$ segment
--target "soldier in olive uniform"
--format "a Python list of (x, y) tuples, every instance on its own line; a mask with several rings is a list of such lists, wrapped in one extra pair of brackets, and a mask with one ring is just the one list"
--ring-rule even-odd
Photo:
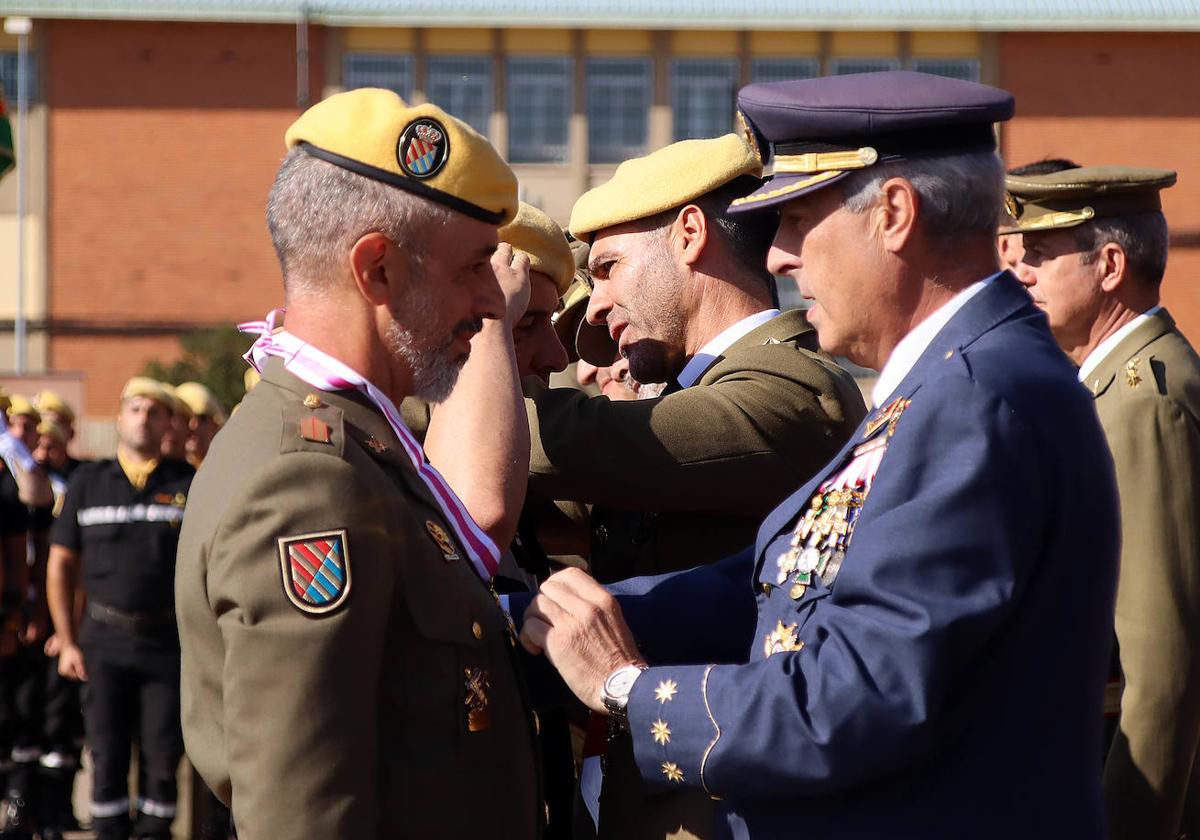
[[(760, 186), (761, 163), (752, 145), (733, 133), (719, 138), (681, 142), (621, 165), (611, 180), (583, 195), (572, 210), (571, 233), (591, 244), (589, 261), (594, 287), (577, 345), (584, 360), (608, 367), (620, 350), (637, 382), (669, 383), (663, 397), (620, 402), (566, 388), (527, 387), (532, 446), (530, 494), (592, 504), (591, 573), (603, 582), (711, 563), (750, 544), (762, 516), (836, 452), (865, 413), (861, 394), (851, 377), (818, 350), (816, 335), (801, 312), (780, 313), (773, 301), (774, 284), (765, 264), (776, 217), (736, 218), (727, 212), (730, 202)], [(627, 738), (607, 744), (607, 767), (599, 803), (598, 832), (603, 837), (709, 837), (712, 832), (712, 803), (701, 791), (646, 791), (634, 766)], [(581, 786), (592, 807), (599, 781), (594, 751), (604, 749), (603, 726), (590, 741)]]
[(1006, 180), (1017, 225), (1006, 230), (1023, 235), (1025, 254), (1020, 276), (1036, 303), (1047, 313), (1057, 341), (1080, 368), (1079, 379), (1091, 392), (1114, 459), (1121, 498), (1122, 549), (1116, 607), (1115, 627), (1125, 685), (1120, 701), (1120, 723), (1105, 765), (1105, 791), (1111, 836), (1117, 840), (1174, 840), (1181, 835), (1200, 837), (1200, 829), (1183, 817), (1197, 805), (1197, 752), (1200, 745), (1200, 359), (1160, 302), (1160, 287), (1167, 261), (1168, 227), (1161, 210), (1159, 191), (1176, 183), (1176, 173), (1167, 170), (1093, 166), (1038, 176), (1011, 176)]
[[(218, 796), (231, 804), (241, 840), (536, 837), (544, 820), (532, 719), (517, 672), (511, 629), (489, 586), (499, 553), (402, 424), (396, 405), (408, 394), (439, 402), (452, 387), (475, 338), (511, 354), (511, 328), (528, 301), (527, 261), (498, 244), (496, 229), (517, 212), (515, 176), (481, 136), (431, 103), (410, 107), (389, 90), (363, 89), (333, 96), (304, 113), (287, 134), (288, 151), (269, 197), (268, 222), (285, 277), (286, 323), (269, 316), (250, 355), (263, 377), (213, 443), (196, 482), (182, 533), (176, 582), (183, 653), (184, 731), (189, 757)], [(511, 390), (518, 386), (515, 365), (500, 372)]]

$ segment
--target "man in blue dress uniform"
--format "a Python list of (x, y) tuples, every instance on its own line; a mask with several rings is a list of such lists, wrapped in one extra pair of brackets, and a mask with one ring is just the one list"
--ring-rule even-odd
[(778, 209), (781, 219), (768, 267), (797, 281), (823, 349), (879, 371), (874, 410), (836, 458), (767, 517), (752, 548), (714, 566), (602, 588), (576, 569), (549, 578), (524, 615), (522, 638), (527, 650), (544, 652), (579, 698), (627, 726), (642, 777), (661, 785), (698, 787), (717, 799), (722, 831), (729, 837), (885, 837), (923, 838), (1099, 837), (1104, 833), (1100, 788), (1101, 718), (1119, 543), (1114, 473), (1093, 408), (1038, 312), (1013, 276), (999, 271), (994, 244), (1004, 184), (992, 126), (1014, 112), (1010, 94), (986, 86), (912, 73), (897, 72), (751, 85), (738, 96), (741, 120), (774, 174), (761, 190), (737, 202), (738, 210)]

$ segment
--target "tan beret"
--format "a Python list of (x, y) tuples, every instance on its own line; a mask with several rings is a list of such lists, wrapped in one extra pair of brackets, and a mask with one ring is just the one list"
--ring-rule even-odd
[(186, 404), (194, 416), (203, 416), (211, 418), (219, 424), (225, 421), (225, 412), (219, 401), (211, 390), (199, 382), (185, 382), (175, 387), (175, 395)]
[(289, 149), (298, 147), (311, 155), (358, 174), (419, 195), (477, 219), (499, 225), (512, 221), (517, 211), (517, 178), (489, 142), (466, 124), (431, 103), (411, 106), (391, 90), (364, 88), (336, 94), (309, 108), (287, 131), (285, 141)]
[(29, 416), (40, 422), (40, 414), (30, 400), (23, 396), (16, 394), (12, 394), (9, 399), (9, 405), (5, 411), (10, 419), (19, 416)]
[(1164, 169), (1117, 166), (1070, 168), (1041, 175), (1006, 176), (1006, 212), (1017, 224), (1001, 228), (1000, 234), (1021, 233), (1075, 227), (1092, 219), (1161, 212), (1160, 191), (1176, 183), (1176, 172)]
[(571, 249), (561, 228), (544, 212), (524, 202), (520, 202), (517, 214), (513, 221), (501, 228), (498, 233), (499, 240), (509, 244), (529, 257), (531, 271), (539, 271), (547, 275), (556, 283), (560, 296), (566, 292), (572, 281), (575, 269), (575, 263)]
[(173, 394), (173, 390), (163, 383), (149, 377), (141, 376), (135, 376), (130, 379), (123, 388), (120, 398), (122, 402), (128, 399), (136, 397), (144, 397), (160, 403), (174, 414), (176, 410), (177, 401)]
[(580, 240), (601, 229), (650, 217), (694, 200), (740, 176), (761, 176), (761, 163), (751, 146), (740, 136), (733, 133), (716, 138), (679, 141), (646, 156), (626, 161), (619, 166), (611, 179), (583, 194), (574, 205), (569, 225), (570, 232)]
[(244, 372), (243, 376), (244, 390), (247, 394), (256, 386), (261, 379), (261, 375), (254, 367), (248, 367)]
[(75, 423), (75, 413), (62, 397), (52, 390), (46, 389), (36, 394), (33, 399), (34, 405), (42, 412), (51, 412), (59, 415), (68, 423)]

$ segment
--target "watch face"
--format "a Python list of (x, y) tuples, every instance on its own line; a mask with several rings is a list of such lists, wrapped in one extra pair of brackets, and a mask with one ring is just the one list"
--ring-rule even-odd
[(608, 679), (605, 686), (605, 691), (610, 695), (616, 697), (628, 696), (634, 682), (641, 673), (640, 669), (635, 666), (626, 666), (613, 673)]

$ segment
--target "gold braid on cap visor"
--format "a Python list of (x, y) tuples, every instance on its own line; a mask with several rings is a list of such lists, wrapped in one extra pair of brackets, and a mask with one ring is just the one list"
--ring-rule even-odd
[(874, 148), (864, 147), (853, 151), (819, 152), (790, 155), (775, 155), (763, 177), (785, 174), (812, 174), (812, 177), (788, 184), (777, 189), (736, 199), (732, 202), (730, 206), (742, 206), (772, 199), (816, 185), (842, 175), (848, 170), (867, 168), (878, 161), (878, 153)]

